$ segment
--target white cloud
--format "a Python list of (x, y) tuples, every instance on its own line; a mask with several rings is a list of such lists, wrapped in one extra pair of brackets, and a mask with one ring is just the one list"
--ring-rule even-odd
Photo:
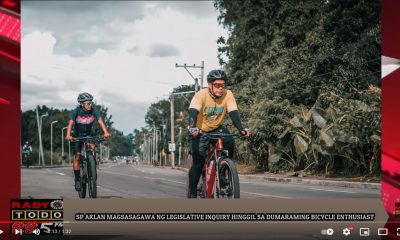
[[(184, 84), (195, 83), (183, 68), (175, 68), (175, 63), (183, 63), (200, 65), (201, 61), (205, 61), (205, 76), (210, 69), (218, 68), (216, 39), (221, 35), (226, 36), (226, 32), (218, 25), (217, 20), (218, 13), (214, 10), (202, 17), (182, 11), (190, 5), (180, 5), (175, 9), (173, 4), (155, 3), (140, 3), (144, 10), (140, 13), (136, 13), (142, 17), (129, 20), (125, 19), (115, 10), (106, 13), (102, 8), (102, 14), (108, 16), (108, 22), (94, 23), (78, 42), (72, 36), (78, 36), (75, 31), (73, 34), (68, 22), (59, 22), (60, 27), (52, 23), (50, 31), (40, 31), (28, 24), (38, 22), (27, 19), (21, 23), (26, 30), (22, 40), (22, 110), (30, 109), (43, 102), (53, 107), (59, 107), (71, 103), (71, 110), (75, 105), (75, 100), (78, 93), (82, 91), (91, 92), (99, 102), (109, 106), (109, 113), (113, 114), (114, 126), (126, 133), (143, 126), (146, 108), (158, 98), (163, 98), (174, 88)], [(41, 11), (45, 11), (47, 2), (42, 2), (42, 8), (30, 9), (29, 18), (40, 18)], [(52, 91), (59, 98), (59, 102), (45, 94), (41, 96), (40, 85), (48, 92)], [(65, 50), (61, 53), (56, 51), (57, 45), (61, 41)], [(135, 5), (131, 2), (126, 2), (126, 12)], [(199, 76), (200, 70), (196, 69), (191, 71), (195, 77)], [(86, 49), (89, 43), (93, 44), (90, 55)], [(128, 110), (126, 114), (122, 114), (121, 104)], [(35, 99), (33, 89), (26, 89), (33, 86), (37, 94)], [(205, 3), (201, 3), (203, 7), (202, 11), (206, 11)], [(213, 8), (211, 1), (208, 7)], [(21, 8), (24, 9), (24, 1)], [(89, 12), (95, 17), (95, 13)]]

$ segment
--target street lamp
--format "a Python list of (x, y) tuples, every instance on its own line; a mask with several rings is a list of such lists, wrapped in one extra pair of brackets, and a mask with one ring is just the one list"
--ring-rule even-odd
[(65, 129), (67, 129), (67, 127), (63, 127), (61, 130), (62, 134), (61, 133), (62, 145), (62, 157), (63, 165), (65, 165), (64, 156), (64, 134), (63, 134)]
[(39, 152), (39, 166), (40, 164), (40, 155), (42, 158), (42, 163), (43, 167), (45, 165), (44, 160), (43, 146), (42, 141), (42, 125), (43, 117), (47, 117), (48, 115), (48, 113), (46, 113), (40, 116), (40, 122), (39, 127), (40, 131), (39, 136), (40, 145)]
[(167, 145), (167, 125), (163, 123), (163, 141), (164, 157), (164, 165), (168, 164), (167, 163), (167, 149), (165, 148)]
[(159, 154), (159, 149), (158, 151), (159, 147), (158, 149), (159, 143), (158, 145), (159, 137), (161, 140), (161, 131), (158, 129), (156, 129), (156, 159), (157, 159), (159, 155), (159, 165), (162, 166), (161, 162), (162, 162), (161, 154)]
[(156, 132), (156, 128), (154, 124), (153, 127), (153, 165), (157, 160), (157, 147)]
[(53, 164), (53, 124), (57, 123), (59, 121), (55, 120), (57, 121), (52, 121), (51, 124), (51, 167)]

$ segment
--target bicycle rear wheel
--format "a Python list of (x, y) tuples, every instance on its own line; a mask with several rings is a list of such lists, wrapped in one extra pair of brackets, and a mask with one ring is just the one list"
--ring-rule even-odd
[(227, 158), (222, 158), (219, 162), (219, 191), (216, 191), (219, 193), (218, 197), (223, 198), (240, 198), (240, 187), (238, 173), (236, 167), (234, 163), (231, 159)]
[(96, 161), (93, 155), (89, 155), (88, 158), (88, 180), (89, 196), (92, 198), (97, 198), (97, 178), (96, 165)]

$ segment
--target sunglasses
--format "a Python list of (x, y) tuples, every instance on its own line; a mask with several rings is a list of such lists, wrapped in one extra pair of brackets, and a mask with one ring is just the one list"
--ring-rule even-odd
[(225, 88), (225, 83), (213, 83), (213, 86), (216, 88)]
[(83, 104), (89, 106), (93, 106), (94, 104), (94, 102), (90, 101), (85, 101), (87, 102), (83, 102)]

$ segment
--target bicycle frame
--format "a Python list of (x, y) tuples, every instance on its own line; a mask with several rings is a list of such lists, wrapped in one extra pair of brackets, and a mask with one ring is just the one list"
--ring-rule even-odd
[(224, 152), (226, 155), (226, 151), (223, 146), (222, 140), (221, 136), (217, 138), (217, 143), (213, 146), (210, 149), (209, 153), (203, 166), (203, 171), (205, 182), (205, 198), (212, 198), (217, 196), (214, 194), (220, 194), (215, 190), (217, 190), (217, 186), (219, 186), (219, 170), (217, 166), (219, 165), (219, 162)]
[(28, 167), (29, 167), (30, 159), (30, 155), (32, 154), (28, 153), (25, 153), (24, 151), (23, 156), (23, 160), (27, 166)]
[(90, 142), (91, 141), (85, 140), (87, 141), (83, 141), (83, 146), (81, 152), (81, 156), (85, 159), (87, 159), (88, 155), (90, 154), (94, 156), (95, 158), (95, 149), (96, 145), (95, 144)]

